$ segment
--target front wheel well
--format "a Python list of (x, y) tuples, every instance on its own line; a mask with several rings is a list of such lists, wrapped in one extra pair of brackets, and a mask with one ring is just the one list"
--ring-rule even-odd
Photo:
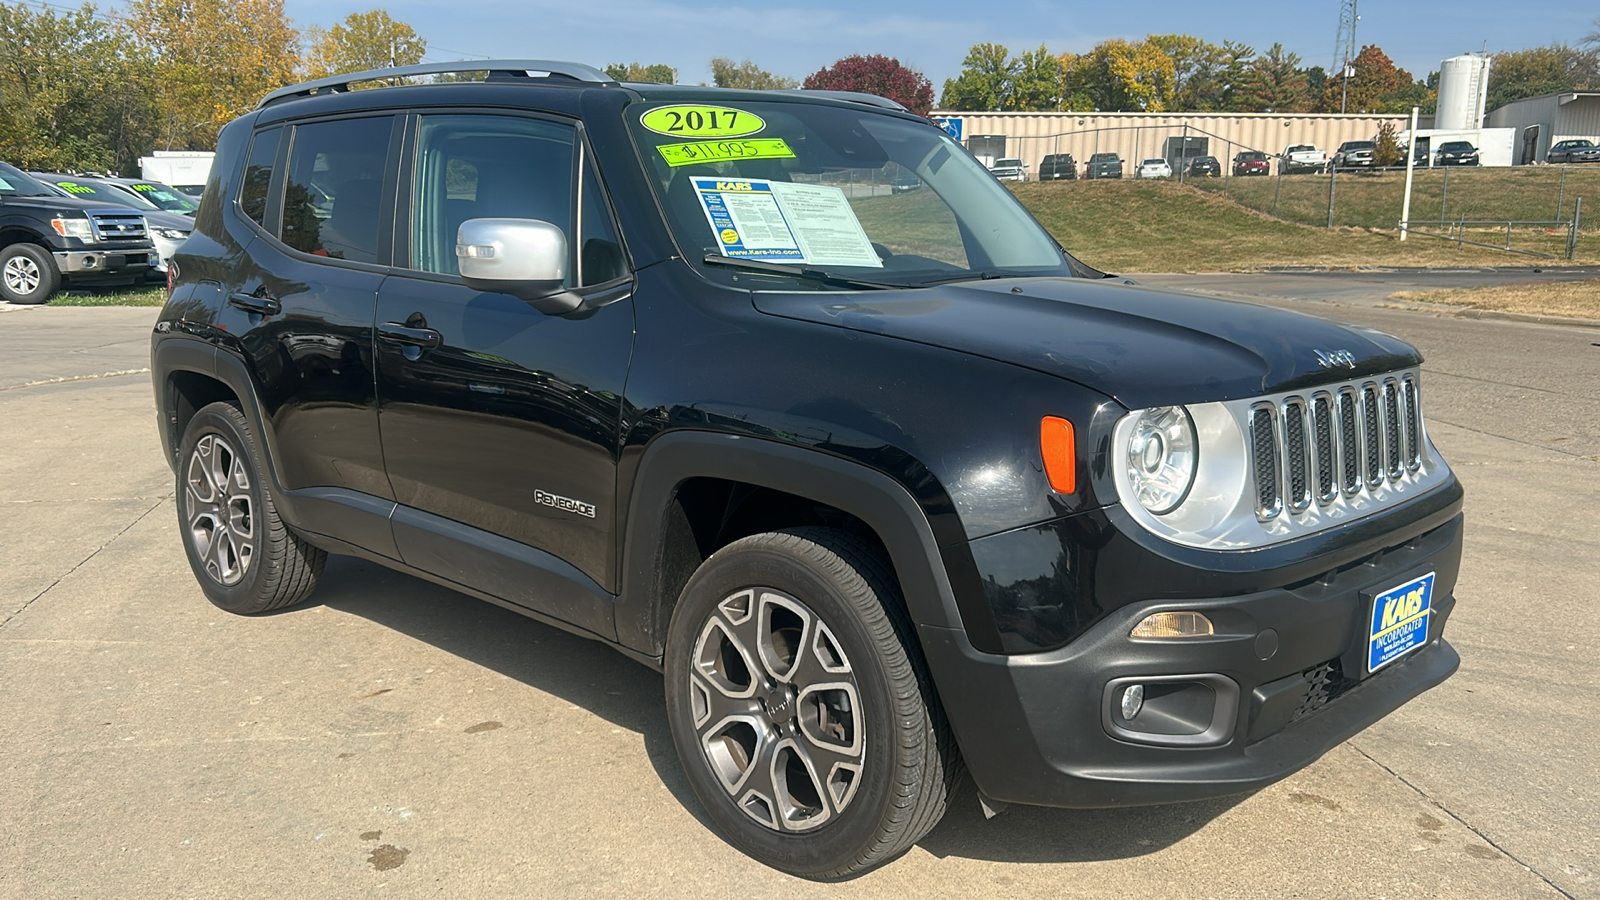
[(666, 511), (659, 548), (658, 567), (659, 602), (656, 635), (664, 635), (679, 597), (693, 572), (720, 548), (749, 535), (800, 527), (821, 526), (844, 532), (868, 542), (894, 572), (892, 562), (881, 538), (867, 522), (834, 506), (791, 493), (749, 483), (713, 477), (693, 477), (680, 483)]

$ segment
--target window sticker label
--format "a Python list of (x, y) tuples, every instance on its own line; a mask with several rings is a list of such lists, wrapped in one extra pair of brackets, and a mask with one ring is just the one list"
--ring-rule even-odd
[(691, 179), (723, 256), (772, 262), (881, 268), (882, 264), (841, 189), (830, 186), (792, 183), (695, 177)]
[(714, 106), (696, 105), (674, 105), (646, 111), (641, 117), (642, 126), (655, 133), (676, 137), (719, 138), (742, 137), (758, 133), (765, 128), (765, 121), (760, 117), (747, 111)]
[(94, 194), (95, 190), (91, 187), (80, 185), (70, 181), (57, 182), (57, 186), (68, 193), (79, 194)]
[(730, 160), (770, 158), (794, 158), (795, 154), (781, 138), (698, 142), (659, 145), (658, 149), (668, 166), (675, 167), (693, 164)]

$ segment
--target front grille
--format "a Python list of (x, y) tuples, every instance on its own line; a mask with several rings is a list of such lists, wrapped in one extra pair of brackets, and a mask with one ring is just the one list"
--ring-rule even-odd
[(1418, 384), (1413, 374), (1339, 386), (1313, 394), (1309, 402), (1298, 395), (1251, 406), (1248, 423), (1257, 515), (1263, 522), (1274, 518), (1285, 508), (1296, 514), (1335, 502), (1342, 495), (1353, 498), (1374, 492), (1418, 472), (1422, 468), (1423, 425)]
[(1358, 681), (1344, 677), (1340, 661), (1336, 659), (1302, 671), (1301, 676), (1306, 683), (1305, 691), (1302, 699), (1290, 718), (1291, 724), (1321, 709), (1356, 685)]
[(147, 224), (145, 218), (137, 212), (105, 211), (92, 211), (88, 214), (99, 242), (106, 243), (144, 243), (148, 237)]

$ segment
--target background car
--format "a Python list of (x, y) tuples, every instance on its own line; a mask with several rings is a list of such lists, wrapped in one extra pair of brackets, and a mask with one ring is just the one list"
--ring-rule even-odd
[(1199, 156), (1191, 160), (1188, 167), (1188, 175), (1192, 177), (1221, 177), (1221, 165), (1215, 156)]
[(1553, 145), (1547, 153), (1546, 162), (1553, 164), (1563, 164), (1600, 162), (1600, 146), (1587, 139), (1574, 139), (1561, 141)]
[(108, 178), (100, 179), (110, 187), (130, 193), (166, 212), (193, 217), (198, 210), (199, 202), (197, 198), (169, 185), (144, 179)]
[(33, 177), (69, 196), (138, 210), (146, 219), (150, 239), (159, 254), (159, 259), (152, 268), (151, 279), (164, 280), (170, 258), (188, 237), (194, 226), (193, 217), (165, 211), (138, 192), (127, 190), (102, 178), (43, 172), (32, 172)]
[(990, 168), (991, 173), (1000, 180), (1025, 181), (1027, 165), (1019, 158), (998, 158)]
[(1160, 158), (1153, 158), (1142, 161), (1136, 173), (1136, 178), (1168, 178), (1173, 174), (1172, 169), (1167, 160)]
[(1467, 141), (1450, 141), (1441, 144), (1436, 155), (1436, 164), (1442, 166), (1479, 166), (1479, 150)]
[(1371, 140), (1357, 140), (1343, 142), (1335, 153), (1331, 163), (1333, 169), (1372, 168), (1375, 164), (1376, 141)]
[(1326, 169), (1327, 163), (1326, 154), (1313, 144), (1296, 144), (1288, 146), (1280, 156), (1279, 169), (1280, 175), (1290, 175), (1299, 173), (1320, 172)]
[(1076, 161), (1070, 153), (1045, 155), (1040, 164), (1038, 174), (1038, 180), (1042, 181), (1055, 180), (1077, 180)]
[(1270, 159), (1267, 153), (1257, 151), (1244, 151), (1235, 155), (1232, 162), (1232, 173), (1235, 177), (1256, 176), (1266, 176), (1270, 174)]
[(924, 186), (921, 180), (911, 169), (901, 168), (891, 181), (891, 193), (898, 194), (916, 190)]
[(1111, 178), (1119, 179), (1123, 177), (1123, 162), (1117, 153), (1094, 153), (1086, 164), (1084, 177), (1088, 179)]

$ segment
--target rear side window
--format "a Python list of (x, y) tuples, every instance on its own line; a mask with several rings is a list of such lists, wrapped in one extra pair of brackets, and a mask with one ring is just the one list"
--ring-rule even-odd
[(297, 125), (290, 153), (280, 240), (293, 249), (327, 258), (377, 263), (384, 176), (393, 118), (386, 116)]
[(268, 206), (268, 194), (282, 129), (276, 128), (255, 135), (246, 162), (240, 197), (240, 204), (245, 215), (260, 225), (265, 225)]

